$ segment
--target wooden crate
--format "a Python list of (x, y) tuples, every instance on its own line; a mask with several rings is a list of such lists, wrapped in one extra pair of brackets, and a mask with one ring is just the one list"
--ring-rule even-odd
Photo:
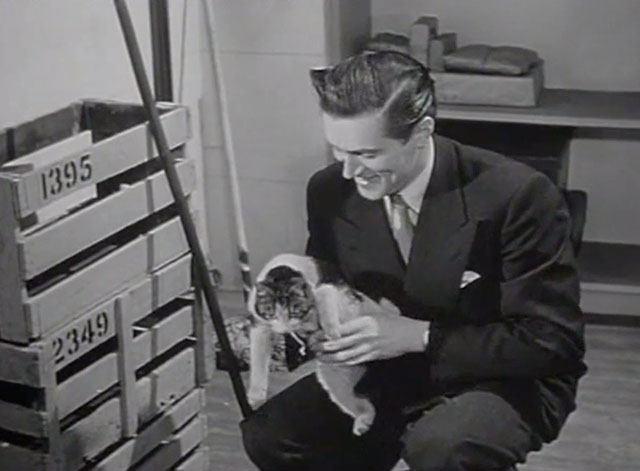
[[(41, 471), (66, 471), (156, 469), (194, 471), (207, 466), (200, 445), (205, 434), (201, 385), (206, 377), (203, 316), (192, 288), (192, 262), (177, 211), (145, 121), (145, 113), (141, 106), (107, 102), (85, 101), (0, 133), (0, 365), (0, 470)], [(189, 196), (195, 188), (195, 166), (184, 150), (189, 134), (188, 114), (184, 107), (161, 104), (161, 116), (184, 192)]]
[[(0, 264), (0, 339), (25, 344), (45, 336), (118, 290), (143, 277), (162, 264), (186, 251), (186, 244), (175, 213), (171, 213), (173, 201), (140, 106), (98, 102), (82, 102), (28, 123), (6, 130), (1, 135), (6, 148), (0, 148), (0, 208)], [(195, 186), (195, 164), (185, 156), (184, 145), (189, 136), (188, 116), (185, 107), (162, 106), (161, 117), (185, 193), (190, 194)], [(167, 223), (162, 227), (154, 226), (158, 220)]]
[[(20, 463), (20, 470), (79, 470), (114, 444), (140, 433), (142, 427), (196, 388), (202, 380), (203, 357), (197, 341), (201, 316), (188, 296), (174, 298), (148, 315), (143, 314), (140, 306), (134, 306), (133, 299), (140, 301), (143, 290), (148, 292), (146, 309), (161, 298), (171, 298), (173, 293), (159, 293), (140, 285), (110, 301), (96, 316), (87, 318), (87, 323), (69, 326), (67, 332), (84, 330), (93, 320), (102, 319), (95, 327), (95, 334), (103, 334), (91, 349), (67, 364), (66, 360), (56, 363), (55, 339), (39, 342), (36, 346), (23, 347), (3, 343), (1, 355), (9, 360), (2, 363), (1, 375), (5, 378), (15, 372), (31, 373), (31, 377), (21, 376), (25, 383), (42, 382), (43, 377), (38, 371), (45, 371), (48, 384), (37, 385), (0, 381), (0, 442), (0, 470), (12, 463)], [(188, 278), (190, 271), (190, 257), (184, 257), (165, 270), (164, 277), (175, 276), (175, 271), (183, 271)], [(28, 357), (32, 362), (28, 368), (17, 367), (15, 360)]]

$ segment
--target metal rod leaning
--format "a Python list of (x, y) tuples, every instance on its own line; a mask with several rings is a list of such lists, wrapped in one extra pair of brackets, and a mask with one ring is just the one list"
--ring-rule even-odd
[(229, 373), (236, 398), (244, 418), (248, 417), (252, 411), (247, 399), (246, 391), (239, 370), (238, 365), (230, 344), (223, 321), (214, 288), (211, 282), (205, 257), (197, 235), (195, 224), (189, 211), (188, 205), (172, 160), (165, 133), (162, 127), (145, 70), (135, 32), (125, 0), (114, 0), (116, 9), (141, 97), (149, 119), (149, 123), (172, 194), (175, 201), (188, 243), (194, 259), (196, 273), (204, 292), (205, 300), (208, 306), (216, 333), (220, 342), (221, 349), (226, 358)]

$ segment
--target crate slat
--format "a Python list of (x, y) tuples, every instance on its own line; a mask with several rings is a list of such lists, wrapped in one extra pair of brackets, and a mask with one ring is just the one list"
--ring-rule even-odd
[(134, 323), (143, 317), (148, 313), (153, 311), (165, 304), (170, 300), (186, 292), (191, 287), (191, 256), (187, 255), (177, 260), (158, 270), (149, 278), (134, 287), (131, 292), (132, 320)]
[(46, 413), (27, 407), (12, 403), (0, 400), (0, 410), (1, 424), (2, 428), (15, 432), (30, 435), (37, 437), (46, 437), (48, 432), (47, 423), (47, 418)]
[(196, 386), (195, 379), (195, 353), (193, 348), (189, 348), (181, 352), (136, 383), (136, 398), (138, 418), (141, 423), (146, 422), (167, 409), (181, 397), (185, 395)]
[[(21, 268), (22, 279), (30, 279), (75, 254), (124, 228), (169, 205), (173, 201), (164, 172), (129, 186), (125, 186), (119, 191), (43, 228), (36, 233), (25, 235), (19, 246), (24, 264)], [(195, 188), (195, 163), (189, 159), (177, 163), (177, 171), (186, 194), (190, 194)]]
[(5, 470), (46, 471), (62, 471), (57, 467), (55, 462), (51, 456), (40, 452), (17, 446), (12, 444), (0, 442), (0, 469)]
[(41, 348), (37, 346), (22, 347), (11, 344), (0, 342), (0, 374), (0, 380), (38, 387), (43, 387), (45, 374), (47, 366), (42, 360), (43, 353)]
[(210, 471), (209, 462), (209, 448), (200, 446), (196, 451), (196, 452), (177, 467), (176, 466), (175, 471)]
[(135, 438), (129, 440), (123, 445), (96, 464), (94, 471), (121, 471), (127, 469), (138, 462), (160, 443), (168, 439), (176, 429), (180, 428), (203, 409), (205, 399), (203, 389), (198, 389), (193, 391), (185, 398), (171, 408), (167, 412), (141, 431)]
[(137, 467), (135, 471), (167, 471), (179, 461), (184, 456), (188, 454), (200, 444), (206, 435), (205, 417), (201, 416), (196, 418), (177, 433), (142, 463)]
[(116, 325), (116, 330), (118, 334), (118, 379), (122, 396), (121, 419), (123, 426), (123, 437), (130, 437), (134, 436), (138, 426), (138, 417), (135, 409), (136, 405), (136, 398), (135, 391), (136, 383), (135, 372), (136, 366), (134, 363), (133, 328), (131, 319), (128, 315), (129, 310), (129, 297), (123, 296), (116, 301), (115, 317)]

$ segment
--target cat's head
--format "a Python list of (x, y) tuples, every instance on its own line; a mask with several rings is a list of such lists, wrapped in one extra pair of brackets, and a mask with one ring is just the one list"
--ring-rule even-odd
[(286, 265), (278, 265), (271, 268), (262, 279), (255, 284), (250, 309), (257, 322), (268, 323), (274, 332), (282, 333), (289, 332), (303, 333), (317, 329), (317, 319), (314, 294), (311, 287), (301, 272)]

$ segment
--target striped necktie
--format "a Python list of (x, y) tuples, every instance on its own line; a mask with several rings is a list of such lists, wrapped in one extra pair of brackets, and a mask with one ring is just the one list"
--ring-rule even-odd
[(410, 218), (410, 213), (411, 209), (401, 195), (395, 194), (390, 197), (391, 205), (391, 224), (392, 232), (405, 262), (408, 263), (414, 229), (413, 225)]

